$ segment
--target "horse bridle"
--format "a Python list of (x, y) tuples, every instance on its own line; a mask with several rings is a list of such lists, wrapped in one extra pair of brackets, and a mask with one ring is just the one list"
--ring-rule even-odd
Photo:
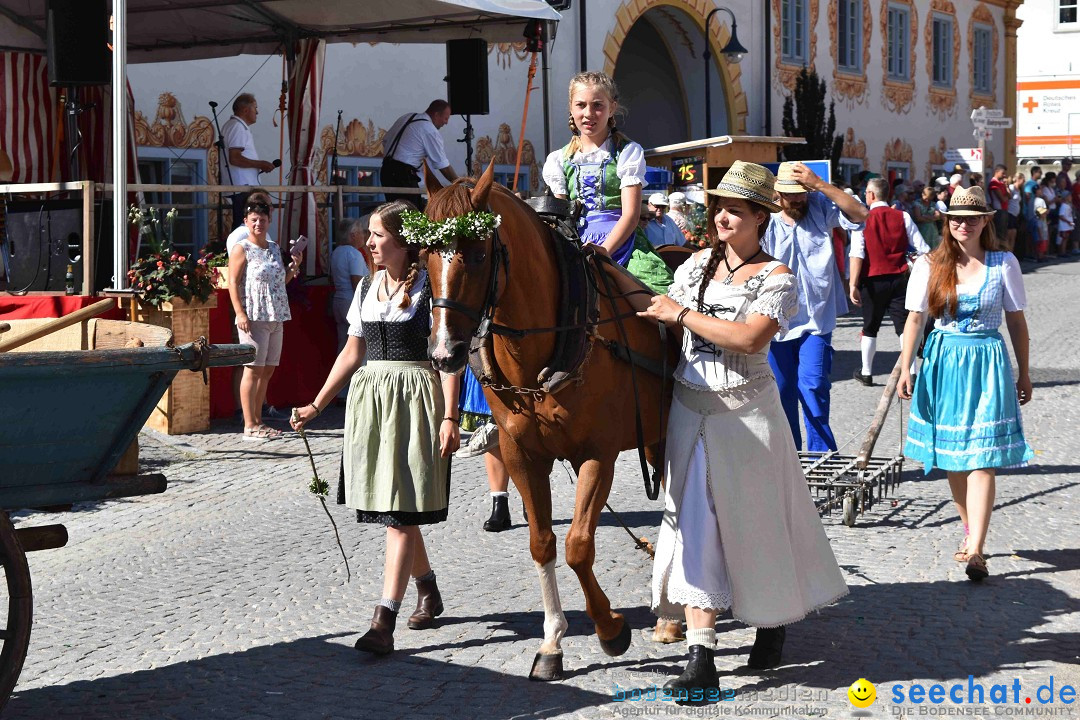
[(497, 307), (499, 287), (499, 270), (501, 265), (509, 278), (509, 255), (496, 227), (492, 235), (492, 269), (484, 300), (479, 310), (475, 310), (467, 305), (446, 297), (432, 297), (431, 307), (457, 311), (473, 322), (477, 323), (477, 328), (473, 335), (477, 338), (484, 339), (493, 332), (499, 333), (502, 328), (492, 322)]

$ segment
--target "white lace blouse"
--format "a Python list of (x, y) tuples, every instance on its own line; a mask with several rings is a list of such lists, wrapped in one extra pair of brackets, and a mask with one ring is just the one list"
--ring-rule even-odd
[[(686, 262), (676, 270), (668, 295), (681, 305), (714, 317), (744, 323), (750, 314), (759, 314), (778, 320), (781, 335), (787, 330), (789, 320), (798, 310), (795, 277), (789, 273), (770, 275), (782, 262), (772, 261), (744, 283), (728, 285), (719, 280), (711, 280), (706, 290), (702, 307), (698, 307), (698, 291), (712, 250), (706, 250)], [(682, 357), (674, 375), (677, 381), (695, 390), (712, 391), (730, 390), (762, 377), (773, 377), (767, 360), (768, 346), (756, 353), (747, 354), (719, 348), (687, 330), (683, 334)]]

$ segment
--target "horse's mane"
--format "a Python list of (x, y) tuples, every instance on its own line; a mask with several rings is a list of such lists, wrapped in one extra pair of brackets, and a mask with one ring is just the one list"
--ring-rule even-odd
[[(473, 207), (470, 200), (469, 190), (476, 185), (477, 179), (472, 177), (456, 179), (441, 192), (431, 195), (427, 208), (430, 217), (434, 220), (439, 220), (462, 215), (471, 211), (482, 209)], [(521, 201), (506, 188), (498, 183), (494, 183), (491, 190), (491, 194), (500, 193), (512, 200)]]

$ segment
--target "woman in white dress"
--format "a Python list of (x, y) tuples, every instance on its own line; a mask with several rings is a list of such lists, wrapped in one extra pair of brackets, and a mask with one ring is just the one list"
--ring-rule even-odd
[(811, 499), (767, 358), (769, 342), (797, 310), (796, 286), (790, 269), (761, 250), (760, 242), (771, 213), (780, 210), (773, 201), (773, 174), (758, 164), (735, 162), (711, 195), (709, 212), (711, 248), (701, 251), (677, 270), (668, 296), (655, 296), (645, 316), (685, 328), (667, 434), (665, 511), (655, 557), (653, 575), (653, 611), (667, 621), (686, 616), (689, 661), (683, 674), (665, 686), (679, 692), (719, 687), (714, 661), (716, 616), (729, 607), (736, 619), (759, 628), (747, 665), (759, 670), (779, 665), (786, 627), (848, 592)]

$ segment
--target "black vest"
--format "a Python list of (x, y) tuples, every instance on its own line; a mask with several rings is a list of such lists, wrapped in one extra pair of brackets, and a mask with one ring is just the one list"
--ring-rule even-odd
[[(431, 291), (425, 275), (425, 281), (417, 296), (415, 286), (412, 290), (416, 312), (410, 320), (397, 322), (363, 321), (362, 330), (366, 345), (366, 357), (368, 361), (425, 361), (429, 360), (427, 351), (431, 325), (430, 314)], [(368, 275), (361, 282), (362, 299), (366, 297), (371, 288), (372, 276)]]

